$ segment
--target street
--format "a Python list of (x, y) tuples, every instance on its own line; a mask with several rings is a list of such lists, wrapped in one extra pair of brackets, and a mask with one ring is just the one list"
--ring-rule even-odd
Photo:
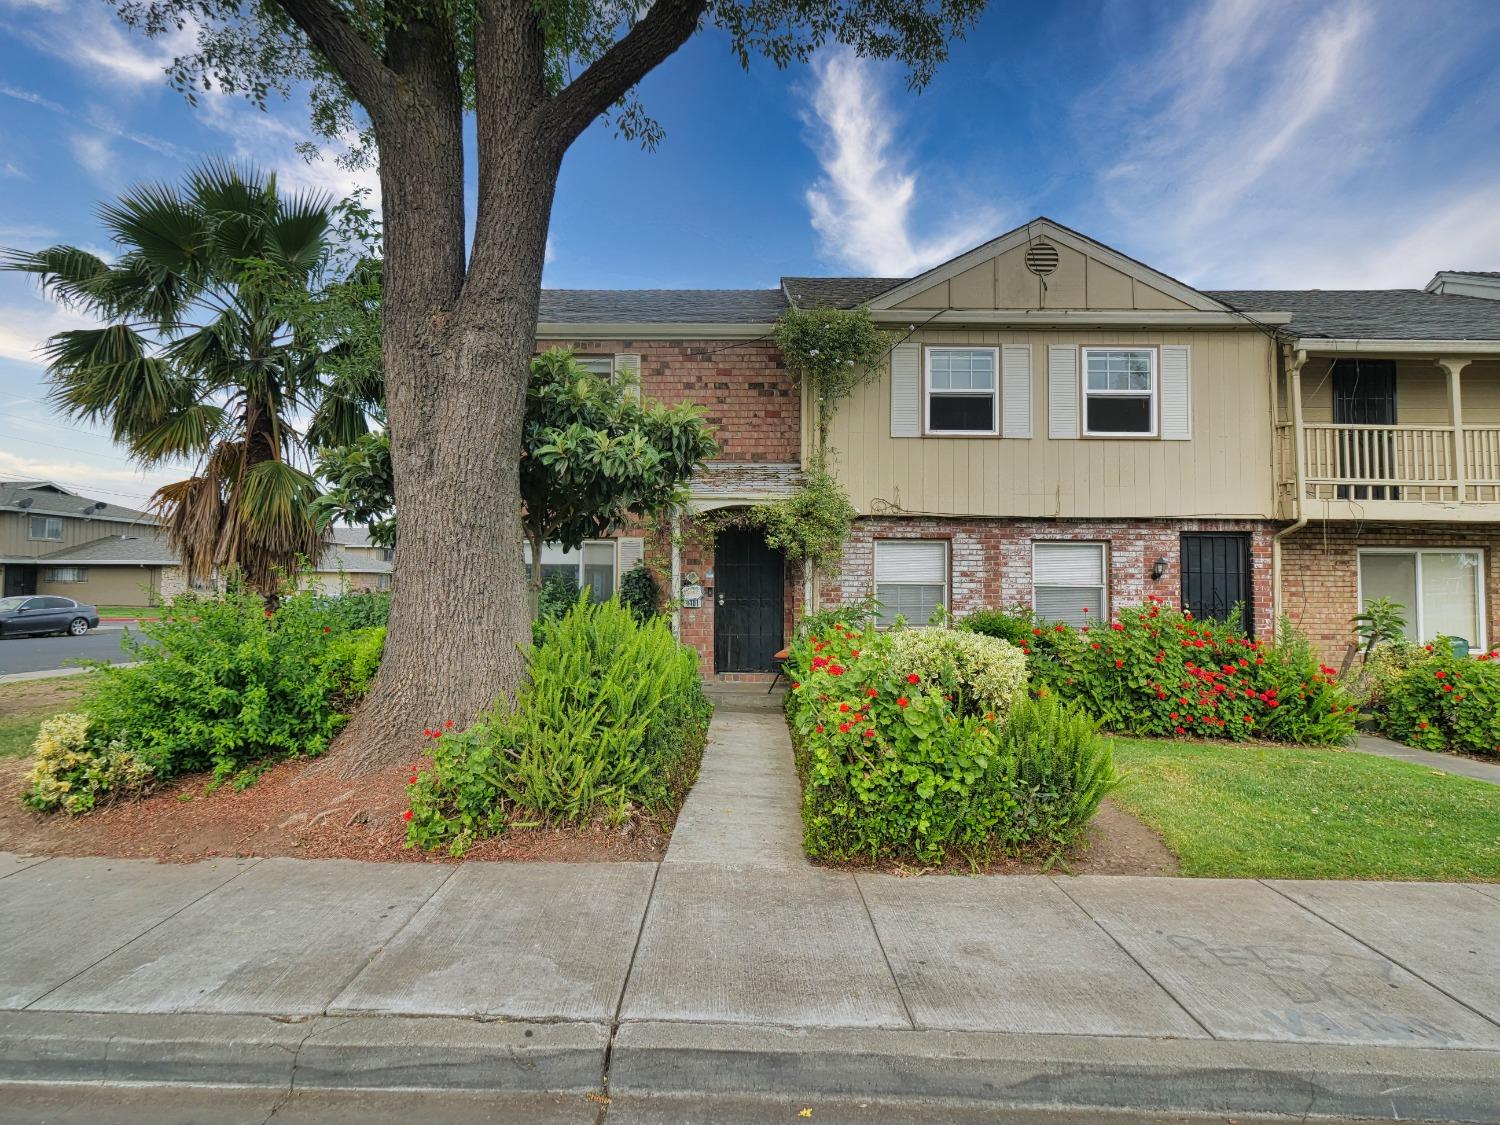
[(73, 661), (88, 659), (118, 663), (127, 661), (129, 655), (122, 650), (122, 641), (128, 628), (117, 625), (104, 625), (80, 637), (0, 637), (0, 675), (66, 668)]

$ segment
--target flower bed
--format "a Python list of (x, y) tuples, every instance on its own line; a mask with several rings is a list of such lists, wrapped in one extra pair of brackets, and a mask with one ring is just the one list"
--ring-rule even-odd
[(1408, 644), (1381, 647), (1371, 657), (1367, 670), (1371, 690), (1368, 707), (1383, 734), (1407, 744), (1424, 749), (1489, 756), (1500, 755), (1500, 653), (1492, 652), (1473, 657), (1456, 657), (1446, 641), (1420, 647)]
[(1304, 639), (1285, 627), (1274, 644), (1253, 640), (1231, 623), (1192, 620), (1192, 616), (1157, 600), (1120, 610), (1117, 619), (1082, 628), (1042, 622), (1026, 610), (977, 612), (960, 623), (964, 629), (1013, 641), (1027, 654), (1033, 693), (1055, 694), (1078, 705), (1107, 730), (1144, 736), (1274, 740), (1312, 745), (1340, 745), (1352, 739), (1356, 715), (1353, 699), (1338, 681), (1335, 669), (1319, 663)]
[(792, 644), (787, 667), (794, 682), (786, 700), (803, 786), (804, 846), (810, 856), (836, 861), (908, 859), (932, 863), (959, 856), (980, 860), (1042, 843), (1055, 851), (1067, 845), (1091, 817), (1114, 778), (1109, 745), (1098, 738), (1092, 724), (1052, 700), (1026, 700), (1024, 658), (1007, 642), (937, 630), (877, 630), (824, 615)]

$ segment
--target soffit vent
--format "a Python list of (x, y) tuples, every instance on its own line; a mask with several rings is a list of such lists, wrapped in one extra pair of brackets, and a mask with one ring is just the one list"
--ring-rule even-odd
[(1059, 264), (1059, 253), (1056, 247), (1046, 242), (1036, 242), (1029, 247), (1025, 256), (1025, 266), (1031, 273), (1044, 277), (1056, 271)]

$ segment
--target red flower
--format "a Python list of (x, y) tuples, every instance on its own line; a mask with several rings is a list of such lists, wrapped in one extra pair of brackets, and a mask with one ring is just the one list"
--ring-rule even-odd
[(857, 659), (860, 655), (860, 650), (856, 649), (852, 649), (850, 654), (852, 659)]
[(416, 774), (412, 774), (409, 778), (408, 784), (416, 784), (418, 780), (418, 776)]
[(898, 707), (905, 708), (909, 705), (909, 698), (902, 696), (896, 700)]
[(322, 630), (323, 634), (327, 634), (331, 632), (331, 627), (324, 626)]
[(911, 684), (916, 684), (920, 682), (920, 676), (915, 673), (907, 675), (907, 682)]
[(455, 724), (453, 720), (449, 719), (444, 723), (445, 729), (449, 729), (453, 728)]
[(1435, 677), (1439, 679), (1445, 678), (1447, 676), (1447, 672), (1442, 670), (1435, 671)]
[(434, 733), (431, 728), (424, 728), (422, 734), (427, 737), (432, 737)]
[(877, 732), (873, 728), (869, 728), (864, 731), (864, 738), (873, 738)]
[(1091, 644), (1090, 648), (1097, 651), (1101, 647), (1099, 643), (1096, 642)]
[(1117, 659), (1113, 662), (1116, 669), (1122, 668), (1125, 662), (1123, 659)]
[(849, 703), (845, 702), (841, 702), (838, 708), (840, 712), (847, 712), (851, 709)]
[(848, 722), (839, 723), (839, 728), (840, 733), (848, 733), (852, 726), (852, 724)]
[(1175, 729), (1175, 733), (1178, 735), (1182, 735), (1186, 733), (1184, 728), (1181, 726), (1177, 726)]
[(841, 665), (833, 664), (828, 667), (828, 671), (830, 675), (838, 676), (843, 674), (845, 670)]
[(1170, 718), (1175, 721), (1179, 719), (1180, 715), (1179, 712), (1173, 711), (1175, 712), (1170, 713)]
[(1124, 631), (1125, 627), (1122, 623), (1116, 622), (1112, 622), (1110, 628), (1115, 631)]
[(1253, 722), (1252, 716), (1248, 715), (1243, 716), (1243, 720), (1245, 723), (1249, 723)]
[(1428, 729), (1429, 725), (1426, 721), (1420, 721), (1418, 724), (1419, 729), (1425, 730)]
[(791, 685), (791, 689), (795, 691), (800, 689), (801, 685), (797, 682), (793, 682)]
[(413, 813), (411, 809), (407, 809), (402, 815), (403, 821), (410, 821), (413, 817)]
[(867, 689), (867, 693), (868, 697), (873, 698), (878, 697), (878, 690), (872, 687), (872, 688)]
[(816, 733), (824, 733), (825, 727), (821, 724), (817, 724), (815, 728)]

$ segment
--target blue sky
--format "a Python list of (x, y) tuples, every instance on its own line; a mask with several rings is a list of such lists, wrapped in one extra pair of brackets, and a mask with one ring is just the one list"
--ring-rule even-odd
[[(596, 127), (567, 156), (554, 212), (546, 284), (577, 287), (773, 286), (783, 273), (913, 273), (1038, 214), (1046, 214), (1201, 287), (1422, 286), (1437, 268), (1500, 268), (1500, 2), (1484, 0), (1062, 0), (1054, 4), (996, 2), (924, 94), (907, 92), (900, 69), (829, 50), (808, 67), (738, 69), (721, 35), (706, 31), (647, 80), (642, 95), (667, 132), (660, 150), (648, 154)], [(283, 103), (262, 114), (238, 99), (210, 94), (194, 109), (167, 87), (161, 67), (191, 41), (153, 43), (122, 28), (101, 0), (0, 0), (0, 245), (32, 248), (63, 241), (108, 251), (93, 214), (97, 202), (142, 179), (174, 178), (201, 157), (225, 153), (278, 169), (283, 182), (339, 193), (375, 184), (374, 174), (303, 162), (293, 148), (305, 132), (305, 105)], [(0, 477), (45, 476), (116, 502), (137, 503), (173, 473), (140, 474), (106, 439), (47, 411), (36, 347), (48, 334), (83, 322), (16, 276), (0, 275)]]

